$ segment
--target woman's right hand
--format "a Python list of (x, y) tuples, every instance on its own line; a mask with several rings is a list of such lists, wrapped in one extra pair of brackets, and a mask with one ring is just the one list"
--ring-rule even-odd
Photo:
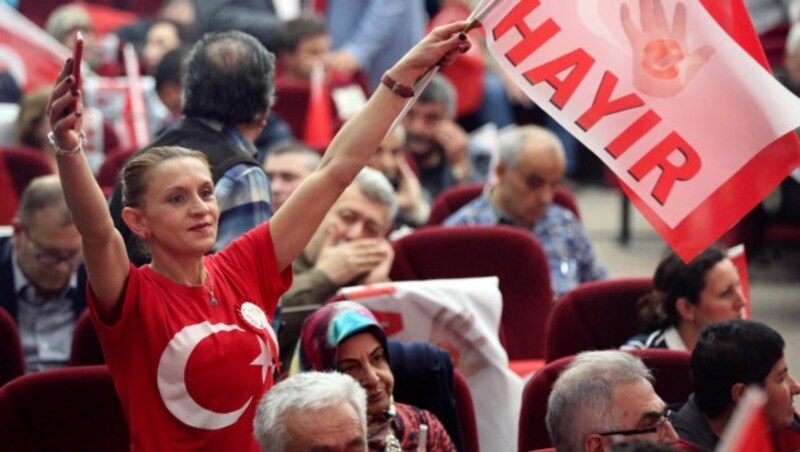
[(46, 114), (58, 148), (67, 150), (75, 148), (81, 142), (79, 133), (82, 127), (83, 115), (82, 93), (79, 86), (75, 85), (75, 80), (72, 74), (72, 67), (73, 61), (70, 57), (66, 62), (59, 75), (50, 96), (46, 110)]

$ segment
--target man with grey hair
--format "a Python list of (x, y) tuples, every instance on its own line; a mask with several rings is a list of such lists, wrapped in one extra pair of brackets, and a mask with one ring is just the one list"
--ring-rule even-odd
[(556, 188), (564, 177), (566, 163), (562, 143), (554, 133), (540, 126), (524, 126), (501, 134), (497, 165), (494, 169), (496, 183), (485, 190), (482, 196), (470, 202), (445, 220), (444, 226), (462, 225), (481, 226), (508, 225), (525, 229), (536, 237), (547, 254), (553, 290), (557, 297), (584, 282), (605, 278), (608, 273), (598, 260), (580, 221), (567, 209), (553, 202)]
[(594, 452), (607, 450), (615, 442), (642, 438), (654, 440), (661, 444), (675, 444), (679, 438), (669, 421), (670, 413), (665, 403), (655, 392), (652, 384), (653, 378), (649, 370), (639, 358), (629, 353), (618, 351), (592, 351), (579, 354), (564, 370), (556, 381), (549, 396), (546, 423), (550, 438), (558, 452)]
[(293, 139), (289, 139), (276, 145), (267, 155), (263, 167), (270, 180), (272, 191), (273, 208), (276, 212), (294, 191), (317, 167), (321, 159), (320, 154), (302, 143)]
[[(294, 280), (292, 286), (281, 299), (284, 309), (301, 306), (319, 306), (335, 294), (341, 287), (387, 281), (394, 255), (391, 245), (385, 236), (391, 227), (398, 209), (396, 196), (392, 185), (380, 171), (370, 168), (364, 168), (331, 208), (301, 254), (293, 263)], [(301, 319), (294, 319), (293, 325), (286, 324), (281, 329), (279, 339), (281, 346), (281, 362), (288, 362), (300, 333)]]
[(81, 261), (81, 239), (67, 207), (58, 176), (53, 175), (36, 178), (23, 190), (13, 227), (13, 236), (0, 238), (0, 306), (7, 311), (17, 324), (24, 352), (27, 371), (39, 371), (67, 365), (75, 322), (86, 306), (84, 285), (77, 283), (77, 271)]
[(403, 125), (406, 132), (405, 149), (412, 154), (418, 168), (422, 186), (433, 199), (445, 189), (463, 182), (477, 182), (486, 180), (489, 168), (490, 152), (470, 142), (468, 135), (455, 121), (456, 95), (454, 88), (443, 76), (437, 74), (420, 94), (417, 100), (411, 107), (403, 121)]
[(348, 452), (363, 452), (367, 450), (366, 392), (351, 376), (339, 373), (303, 372), (278, 383), (263, 397), (258, 406), (254, 421), (255, 436), (263, 452), (297, 452), (318, 450)]

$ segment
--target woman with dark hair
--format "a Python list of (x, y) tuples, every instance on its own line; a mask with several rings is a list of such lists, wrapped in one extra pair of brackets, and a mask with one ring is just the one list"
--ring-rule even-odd
[(700, 329), (707, 324), (733, 319), (741, 318), (745, 302), (738, 273), (734, 265), (723, 250), (713, 247), (704, 251), (689, 263), (683, 262), (679, 256), (673, 252), (659, 263), (653, 278), (654, 289), (640, 299), (637, 303), (643, 333), (636, 335), (620, 348), (624, 350), (650, 348), (662, 348), (691, 351), (695, 345)]
[[(390, 365), (385, 332), (371, 312), (363, 306), (354, 302), (343, 301), (326, 305), (315, 312), (304, 321), (299, 343), (290, 370), (291, 374), (306, 371), (336, 371), (350, 375), (367, 391), (368, 442), (370, 451), (417, 451), (421, 436), (425, 435), (426, 451), (456, 451), (455, 447), (442, 424), (432, 413), (416, 407), (394, 402), (393, 397), (394, 378)], [(421, 425), (426, 425), (427, 433), (421, 433)]]

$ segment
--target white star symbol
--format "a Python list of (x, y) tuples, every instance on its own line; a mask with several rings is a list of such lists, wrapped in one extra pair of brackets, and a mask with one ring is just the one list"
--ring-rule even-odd
[(252, 366), (262, 366), (262, 384), (265, 380), (269, 363), (267, 348), (266, 344), (261, 337), (257, 337), (261, 351), (257, 357), (249, 364)]

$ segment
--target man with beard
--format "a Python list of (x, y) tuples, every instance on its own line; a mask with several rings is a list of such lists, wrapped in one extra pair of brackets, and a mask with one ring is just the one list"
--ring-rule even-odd
[(490, 153), (470, 142), (467, 133), (454, 121), (456, 102), (456, 94), (451, 84), (444, 77), (436, 75), (421, 93), (402, 122), (406, 132), (405, 149), (412, 154), (419, 170), (421, 184), (433, 199), (445, 189), (460, 183), (485, 181), (489, 170)]
[(423, 192), (419, 179), (410, 166), (402, 149), (405, 133), (402, 127), (398, 125), (383, 141), (376, 152), (366, 165), (372, 168), (381, 171), (391, 183), (395, 190), (398, 204), (398, 210), (395, 222), (397, 226), (418, 227), (424, 225), (430, 212), (430, 201)]

